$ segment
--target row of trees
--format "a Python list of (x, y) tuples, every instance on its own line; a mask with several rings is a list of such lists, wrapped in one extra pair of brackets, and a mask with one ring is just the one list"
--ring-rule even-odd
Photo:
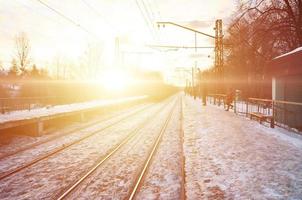
[[(35, 97), (58, 96), (65, 96), (70, 95), (70, 99), (75, 98), (77, 91), (74, 86), (80, 88), (82, 83), (71, 83), (62, 81), (58, 82), (53, 80), (72, 80), (85, 79), (92, 76), (96, 79), (98, 72), (98, 68), (101, 62), (102, 49), (100, 44), (88, 45), (87, 49), (84, 52), (77, 65), (70, 61), (64, 57), (57, 55), (54, 59), (51, 65), (53, 70), (48, 71), (46, 67), (38, 67), (33, 61), (31, 55), (31, 47), (29, 39), (25, 33), (19, 33), (14, 39), (14, 53), (9, 66), (3, 66), (0, 61), (0, 77), (1, 81), (0, 86), (0, 97)], [(94, 88), (83, 83), (83, 87), (89, 88)]]
[(8, 70), (5, 70), (3, 66), (0, 67), (1, 72), (0, 74), (2, 79), (7, 79), (14, 80), (19, 78), (26, 79), (48, 79), (48, 73), (46, 69), (39, 69), (36, 65), (31, 63), (30, 54), (30, 43), (28, 38), (25, 33), (22, 32), (15, 37), (15, 49), (14, 56), (12, 59), (10, 66)]
[(15, 79), (34, 79), (32, 78), (47, 79), (51, 78), (54, 79), (79, 79), (96, 78), (100, 71), (100, 66), (102, 65), (103, 53), (103, 44), (98, 43), (88, 44), (83, 54), (76, 63), (72, 62), (68, 59), (60, 55), (55, 56), (51, 65), (51, 70), (49, 71), (44, 67), (37, 67), (37, 65), (33, 63), (31, 56), (31, 49), (30, 40), (24, 32), (20, 32), (14, 39), (14, 53), (8, 70), (5, 70), (0, 62), (0, 75), (2, 78)]
[[(236, 13), (232, 16), (232, 20), (227, 29), (224, 40), (225, 48), (224, 78), (229, 87), (243, 90), (246, 96), (263, 97), (270, 98), (270, 90), (266, 78), (268, 75), (266, 71), (267, 66), (273, 58), (296, 48), (302, 46), (302, 0), (251, 0), (243, 2), (238, 0), (237, 4), (238, 6)], [(209, 76), (215, 76), (215, 69), (205, 72)]]
[(14, 80), (19, 78), (26, 79), (49, 79), (48, 72), (46, 69), (38, 69), (38, 68), (34, 63), (32, 66), (24, 68), (20, 68), (17, 63), (16, 59), (13, 59), (11, 63), (11, 65), (8, 71), (5, 71), (3, 68), (1, 74), (4, 79), (6, 78), (10, 80)]

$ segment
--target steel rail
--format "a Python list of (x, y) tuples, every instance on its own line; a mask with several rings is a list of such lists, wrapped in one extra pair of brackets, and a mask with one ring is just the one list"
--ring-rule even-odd
[(180, 129), (179, 133), (180, 141), (180, 152), (181, 172), (181, 189), (180, 198), (181, 200), (185, 200), (186, 198), (186, 192), (185, 188), (186, 178), (185, 168), (185, 164), (184, 147), (183, 149), (184, 141), (184, 137), (183, 120), (183, 96), (181, 96), (180, 103)]
[(155, 153), (157, 150), (168, 125), (174, 112), (175, 108), (177, 102), (176, 101), (169, 113), (163, 125), (160, 130), (159, 134), (149, 154), (137, 179), (135, 182), (134, 186), (129, 194), (129, 197), (126, 199), (130, 200), (134, 199), (139, 189), (140, 188), (146, 173), (146, 172), (150, 165), (153, 157), (154, 157)]
[[(77, 131), (81, 131), (85, 129), (89, 128), (99, 123), (105, 122), (115, 118), (117, 116), (121, 114), (124, 114), (122, 113), (128, 110), (123, 110), (123, 111), (111, 114), (111, 115), (104, 118), (104, 117), (94, 122), (87, 124), (84, 125), (80, 127), (77, 127), (73, 129), (67, 131), (62, 134), (53, 136), (44, 140), (38, 142), (32, 143), (34, 144), (27, 145), (18, 149), (14, 151), (0, 156), (0, 161), (6, 158), (17, 154), (27, 150), (52, 141), (71, 134)], [(124, 117), (129, 117), (132, 113), (126, 116)], [(148, 105), (151, 106), (153, 105)]]
[(113, 155), (131, 139), (138, 134), (140, 130), (146, 126), (149, 122), (155, 119), (155, 116), (161, 112), (163, 108), (170, 104), (170, 102), (168, 102), (159, 108), (154, 114), (150, 116), (136, 127), (134, 130), (130, 131), (130, 132), (120, 143), (110, 150), (108, 154), (106, 155), (95, 165), (86, 173), (79, 179), (60, 195), (59, 196), (59, 197), (55, 199), (60, 200), (64, 199), (74, 191), (85, 179), (89, 176), (99, 167)]
[(5, 172), (1, 175), (0, 176), (0, 180), (1, 180), (19, 172), (43, 160), (48, 158), (53, 155), (58, 153), (68, 148), (85, 140), (109, 128), (123, 121), (128, 120), (129, 120), (129, 117), (134, 116), (139, 113), (142, 112), (148, 108), (150, 108), (152, 105), (149, 106), (144, 108), (123, 118), (104, 127), (102, 127), (102, 128), (92, 132), (77, 140), (71, 142), (67, 144), (63, 144), (63, 145), (39, 157), (38, 157), (31, 161), (12, 170), (7, 172)]

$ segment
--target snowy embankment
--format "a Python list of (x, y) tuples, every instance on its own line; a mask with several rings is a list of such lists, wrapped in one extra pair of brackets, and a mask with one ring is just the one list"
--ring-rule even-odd
[(65, 113), (69, 113), (91, 109), (99, 107), (103, 107), (107, 106), (116, 105), (122, 103), (130, 102), (135, 100), (139, 100), (147, 98), (147, 96), (135, 96), (133, 97), (128, 97), (119, 99), (99, 100), (91, 101), (87, 102), (70, 104), (64, 105), (58, 105), (56, 106), (39, 108), (31, 110), (14, 111), (9, 113), (4, 114), (0, 114), (0, 125), (6, 122), (13, 121), (38, 118), (48, 116), (61, 114)]
[[(0, 199), (53, 199), (69, 185), (79, 178), (84, 173), (94, 165), (97, 160), (98, 160), (108, 153), (111, 148), (116, 145), (133, 129), (153, 112), (158, 109), (158, 106), (153, 106), (149, 112), (144, 112), (129, 118), (129, 120), (124, 121), (93, 136), (83, 141), (32, 166), (0, 181)], [(29, 152), (28, 157), (29, 158), (23, 157), (25, 159), (31, 159), (32, 156)], [(6, 163), (1, 163), (2, 167)], [(77, 133), (82, 135), (82, 132)]]
[(190, 97), (186, 97), (184, 107), (184, 151), (186, 159), (186, 193), (188, 199), (297, 199), (301, 199), (302, 195), (302, 137), (282, 130), (269, 128), (259, 124), (259, 123), (223, 110), (214, 106), (201, 106), (200, 100), (194, 100)]

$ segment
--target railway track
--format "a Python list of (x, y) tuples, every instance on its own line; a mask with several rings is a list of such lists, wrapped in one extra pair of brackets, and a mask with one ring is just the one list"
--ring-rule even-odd
[(16, 150), (13, 151), (2, 155), (0, 157), (0, 161), (7, 158), (8, 157), (18, 154), (25, 151), (36, 147), (43, 144), (50, 142), (54, 140), (59, 139), (63, 137), (73, 133), (76, 131), (80, 131), (103, 122), (108, 121), (115, 118), (117, 116), (127, 111), (122, 111), (106, 117), (104, 118), (99, 119), (91, 123), (86, 124), (80, 127), (77, 127), (67, 131), (62, 134), (53, 136), (41, 141), (32, 143), (32, 144), (21, 147)]
[[(142, 187), (146, 184), (144, 180), (148, 180), (151, 176), (147, 177), (147, 174), (151, 175), (152, 173), (154, 177), (154, 173), (152, 171), (148, 171), (152, 163), (161, 162), (161, 157), (157, 157), (157, 160), (155, 157), (158, 151), (165, 151), (159, 148), (162, 143), (162, 146), (167, 145), (169, 146), (169, 142), (167, 143), (168, 140), (172, 143), (171, 139), (167, 139), (175, 136), (167, 133), (169, 124), (169, 123), (175, 120), (179, 120), (179, 127), (177, 131), (179, 134), (179, 146), (174, 146), (178, 148), (180, 153), (179, 158), (180, 169), (178, 175), (180, 178), (179, 186), (180, 185), (179, 193), (179, 197), (176, 199), (184, 200), (186, 199), (185, 190), (185, 168), (184, 170), (185, 163), (183, 151), (183, 131), (182, 122), (183, 118), (182, 107), (182, 97), (180, 97), (179, 102), (179, 118), (175, 118), (172, 121), (172, 117), (176, 109), (171, 111), (168, 116), (167, 120), (161, 129), (160, 133), (157, 138), (155, 143), (150, 152), (137, 178), (136, 179), (135, 183), (126, 199), (130, 200), (137, 199), (141, 199), (144, 195), (138, 195), (141, 191)], [(155, 175), (155, 177), (159, 178), (158, 175), (162, 173), (158, 172)], [(163, 142), (163, 137), (166, 132), (166, 139)], [(153, 167), (153, 170), (161, 170), (155, 167)], [(151, 185), (155, 186), (151, 178)], [(155, 196), (151, 198), (159, 198), (159, 196), (155, 197)], [(168, 198), (175, 198), (175, 196), (171, 197)], [(167, 156), (166, 159), (170, 159)], [(171, 123), (170, 126), (171, 129)], [(176, 141), (178, 140), (173, 140)], [(165, 197), (160, 197), (163, 198)]]
[[(146, 123), (150, 123), (150, 119), (154, 119), (154, 116), (152, 116), (148, 119), (138, 127), (113, 149), (102, 159), (97, 163), (86, 173), (73, 184), (71, 185), (63, 192), (58, 196), (54, 197), (59, 200), (67, 198), (74, 193), (81, 184), (85, 184), (83, 182), (89, 177), (91, 177), (93, 173), (115, 154), (123, 147), (142, 130), (146, 125)], [(163, 124), (160, 128), (160, 130), (155, 140), (150, 149), (147, 157), (144, 162), (144, 163), (137, 174), (137, 178), (135, 178), (135, 180), (127, 198), (129, 199), (133, 199), (138, 191), (143, 180), (147, 170), (158, 147), (162, 139), (162, 137), (165, 132), (171, 118), (173, 114), (176, 103), (180, 101), (178, 100), (173, 103), (171, 110), (169, 110), (168, 116), (165, 120)], [(129, 147), (131, 148), (129, 149), (133, 148), (135, 147)], [(160, 111), (162, 110), (164, 109), (160, 109)]]
[(180, 198), (181, 200), (185, 200), (186, 198), (186, 192), (185, 185), (186, 181), (185, 166), (185, 159), (183, 146), (184, 142), (184, 136), (183, 119), (183, 96), (181, 96), (180, 105), (180, 129), (179, 133), (180, 141), (180, 148), (179, 146), (181, 153), (180, 151), (181, 169), (181, 191)]
[(134, 186), (129, 194), (129, 196), (127, 199), (131, 200), (135, 198), (135, 196), (140, 188), (145, 176), (146, 172), (148, 168), (151, 163), (152, 158), (153, 158), (156, 151), (162, 139), (163, 134), (164, 134), (169, 122), (174, 111), (175, 105), (174, 105), (170, 111), (167, 118), (162, 126), (154, 144), (141, 170), (135, 182)]
[[(97, 134), (124, 121), (129, 120), (129, 118), (134, 116), (149, 109), (152, 105), (145, 107), (136, 111), (135, 112), (125, 116), (118, 120), (113, 122), (106, 126), (89, 133), (82, 137), (76, 140), (66, 144), (64, 144), (56, 148), (51, 151), (37, 157), (29, 162), (14, 168), (14, 169), (4, 172), (0, 175), (0, 180), (2, 180), (25, 169), (31, 166), (54, 155), (83, 141)], [(82, 130), (85, 129), (84, 127)], [(86, 127), (87, 128), (91, 126)]]
[(185, 163), (183, 151), (182, 110), (182, 98), (180, 98), (179, 104), (177, 108), (174, 112), (172, 117), (161, 139), (161, 141), (158, 145), (157, 149), (153, 156), (152, 161), (148, 166), (148, 168), (145, 173), (141, 173), (141, 180), (135, 184), (137, 184), (136, 192), (134, 188), (131, 196), (126, 199), (178, 199), (182, 200), (186, 199), (185, 182)]

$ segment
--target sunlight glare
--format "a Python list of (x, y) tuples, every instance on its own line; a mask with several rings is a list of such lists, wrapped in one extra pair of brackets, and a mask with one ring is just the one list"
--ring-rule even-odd
[(131, 76), (126, 72), (125, 71), (114, 69), (116, 70), (109, 70), (103, 73), (102, 79), (102, 83), (105, 89), (112, 91), (120, 91), (124, 90), (131, 84), (132, 80)]

